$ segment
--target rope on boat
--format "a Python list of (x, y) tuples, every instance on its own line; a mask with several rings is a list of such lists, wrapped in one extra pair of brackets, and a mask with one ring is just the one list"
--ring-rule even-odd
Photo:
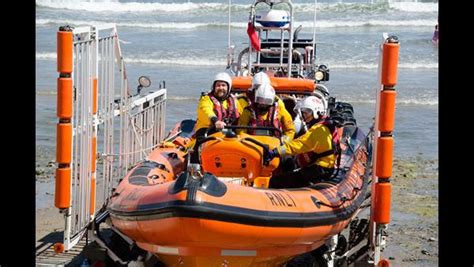
[[(356, 197), (358, 192), (362, 190), (362, 188), (356, 187), (354, 187), (352, 191), (352, 196), (349, 198), (345, 196), (340, 197), (340, 203), (336, 205), (325, 203), (319, 200), (315, 200), (317, 204), (331, 208), (336, 208), (340, 207), (346, 203), (347, 201), (351, 201)], [(355, 150), (353, 154), (355, 159), (356, 160), (360, 162), (360, 159), (356, 158), (355, 157), (359, 151), (361, 149), (366, 146), (366, 145), (370, 140), (369, 136), (373, 133), (371, 129), (365, 138), (363, 143), (359, 145), (359, 147)], [(366, 150), (362, 152), (366, 154), (367, 157), (369, 155), (369, 151)], [(359, 178), (363, 177), (363, 174), (359, 174)], [(364, 163), (364, 167), (367, 168), (367, 167)], [(347, 147), (350, 147), (349, 143)], [(352, 148), (351, 149), (353, 152)]]
[(357, 195), (357, 192), (362, 190), (358, 187), (354, 187), (352, 192), (353, 194), (351, 198), (347, 198), (346, 196), (342, 196), (340, 199), (340, 203), (336, 205), (333, 205), (322, 202), (318, 200), (316, 200), (316, 202), (317, 204), (331, 208), (336, 208), (340, 207), (348, 201), (352, 201)]

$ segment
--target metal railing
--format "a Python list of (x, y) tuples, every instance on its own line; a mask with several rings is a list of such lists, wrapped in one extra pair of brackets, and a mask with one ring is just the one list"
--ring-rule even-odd
[(80, 241), (96, 215), (106, 206), (114, 188), (132, 165), (141, 160), (164, 138), (166, 89), (160, 89), (143, 96), (139, 95), (132, 96), (128, 84), (124, 61), (122, 56), (115, 24), (102, 25), (73, 28), (68, 26), (60, 27), (58, 34), (58, 110), (57, 162), (55, 204), (65, 216), (64, 244), (55, 245), (57, 251), (68, 250)]

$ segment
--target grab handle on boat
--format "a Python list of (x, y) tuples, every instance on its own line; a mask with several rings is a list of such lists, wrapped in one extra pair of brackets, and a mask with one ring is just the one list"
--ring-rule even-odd
[(207, 128), (204, 134), (204, 136), (206, 139), (208, 135), (216, 132), (216, 127), (213, 125), (211, 125), (211, 126)]
[(244, 137), (246, 138), (241, 139), (241, 143), (243, 141), (248, 141), (261, 147), (262, 147), (263, 151), (263, 165), (267, 167), (270, 161), (271, 160), (265, 160), (267, 159), (266, 155), (268, 154), (270, 150), (268, 145), (266, 144), (264, 144), (254, 139), (249, 137)]
[(209, 137), (202, 138), (198, 138), (192, 150), (191, 152), (190, 150), (190, 163), (193, 164), (201, 164), (200, 157), (200, 149), (201, 145), (209, 141), (216, 140), (218, 140), (219, 139), (213, 136), (209, 136)]

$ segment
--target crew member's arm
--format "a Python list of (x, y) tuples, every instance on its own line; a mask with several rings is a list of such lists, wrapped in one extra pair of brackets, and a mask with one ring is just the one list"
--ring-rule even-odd
[(291, 116), (284, 106), (279, 104), (279, 118), (278, 118), (283, 129), (283, 135), (282, 139), (286, 139), (282, 141), (288, 142), (292, 140), (293, 140), (294, 136), (296, 132), (295, 126), (294, 124)]
[(332, 136), (329, 130), (326, 126), (320, 124), (316, 124), (308, 130), (305, 134), (298, 138), (290, 142), (285, 143), (277, 149), (280, 155), (294, 155), (309, 152), (321, 153), (328, 150), (332, 149)]
[[(248, 125), (250, 121), (251, 114), (247, 107), (245, 108), (241, 114), (238, 121), (238, 125), (241, 126), (248, 126)], [(237, 134), (246, 133), (247, 133), (247, 129), (237, 129), (236, 132)]]
[(238, 106), (237, 106), (239, 114), (242, 114), (244, 109), (248, 106), (249, 106), (249, 102), (247, 97), (242, 95), (235, 98), (237, 98)]
[(214, 111), (214, 105), (209, 96), (204, 96), (199, 103), (198, 108), (198, 112), (201, 111), (205, 117), (206, 116), (210, 120), (214, 117), (216, 117), (217, 120), (217, 116)]
[(212, 124), (213, 126), (216, 120), (217, 122), (217, 116), (214, 112), (214, 105), (210, 98), (207, 95), (202, 97), (201, 98), (198, 104), (196, 112), (197, 114), (197, 119), (195, 127), (195, 132), (202, 128), (209, 128)]

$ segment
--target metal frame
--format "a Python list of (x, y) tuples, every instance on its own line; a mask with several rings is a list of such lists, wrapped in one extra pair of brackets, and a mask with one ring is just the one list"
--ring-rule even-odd
[[(229, 29), (228, 42), (227, 65), (236, 76), (250, 75), (254, 67), (260, 67), (268, 69), (277, 70), (281, 69), (287, 72), (285, 76), (291, 78), (295, 68), (298, 75), (302, 77), (306, 76), (312, 71), (316, 71), (315, 58), (315, 52), (316, 48), (315, 37), (315, 33), (313, 33), (313, 39), (304, 40), (307, 44), (303, 43), (299, 44), (302, 51), (295, 49), (294, 36), (294, 10), (292, 0), (255, 0), (250, 9), (250, 21), (256, 30), (261, 41), (268, 40), (268, 31), (279, 31), (280, 35), (279, 42), (281, 47), (270, 49), (263, 48), (259, 51), (255, 51), (252, 47), (249, 39), (249, 44), (238, 54), (236, 62), (233, 57), (235, 46), (230, 44), (230, 27)], [(290, 15), (289, 24), (283, 27), (265, 27), (256, 25), (256, 6), (262, 3), (272, 6), (280, 4), (287, 4)], [(262, 53), (269, 54), (279, 54), (279, 63), (262, 63), (261, 60)], [(242, 58), (247, 53), (248, 66), (247, 64), (248, 71), (246, 74), (242, 67)], [(299, 57), (300, 61), (298, 64), (294, 64), (293, 59), (294, 52)], [(285, 39), (286, 32), (288, 32), (288, 37), (287, 42)], [(288, 58), (288, 62), (284, 64), (284, 58)], [(263, 37), (263, 32), (266, 32), (266, 37)], [(254, 56), (256, 62), (252, 62)], [(230, 10), (229, 12), (229, 22), (230, 20)]]
[[(115, 187), (131, 166), (145, 157), (164, 138), (166, 106), (166, 89), (160, 86), (160, 90), (148, 92), (145, 96), (132, 96), (128, 84), (124, 60), (122, 56), (115, 24), (104, 24), (102, 25), (80, 27), (73, 29), (73, 109), (72, 124), (73, 128), (71, 191), (71, 202), (69, 208), (60, 210), (64, 215), (65, 219), (64, 240), (64, 249), (69, 250), (75, 245), (89, 232), (94, 234), (94, 218), (102, 216)], [(92, 164), (96, 156), (91, 145), (93, 138), (97, 138), (97, 144), (98, 164)], [(92, 169), (93, 165), (102, 165), (102, 173)], [(101, 187), (96, 190), (103, 193), (94, 198), (96, 185)], [(95, 78), (97, 82), (97, 95), (93, 91)], [(97, 112), (93, 113), (94, 101), (97, 106)], [(95, 208), (96, 203), (100, 205), (99, 209)], [(117, 95), (121, 95), (119, 99), (115, 99)]]
[[(288, 58), (287, 67), (288, 77), (291, 77), (292, 62), (293, 46), (293, 16), (294, 18), (293, 5), (291, 0), (277, 0), (279, 1), (271, 0), (257, 0), (252, 4), (250, 14), (252, 23), (257, 31), (261, 40), (262, 31), (267, 30), (265, 31), (280, 30), (280, 41), (281, 45), (280, 50), (280, 61), (279, 66), (283, 67), (284, 42), (285, 32), (289, 31), (288, 32), (288, 40), (289, 42), (287, 50)], [(261, 3), (264, 3), (269, 5), (280, 4), (287, 4), (289, 8), (290, 14), (290, 18), (289, 25), (286, 27), (277, 28), (279, 27), (264, 27), (256, 25), (255, 10), (256, 6)], [(248, 57), (249, 65), (249, 70), (253, 67), (261, 65), (260, 62), (260, 52), (257, 51), (256, 55), (257, 59), (257, 64), (252, 64), (251, 61), (252, 47), (249, 41), (249, 53)]]

